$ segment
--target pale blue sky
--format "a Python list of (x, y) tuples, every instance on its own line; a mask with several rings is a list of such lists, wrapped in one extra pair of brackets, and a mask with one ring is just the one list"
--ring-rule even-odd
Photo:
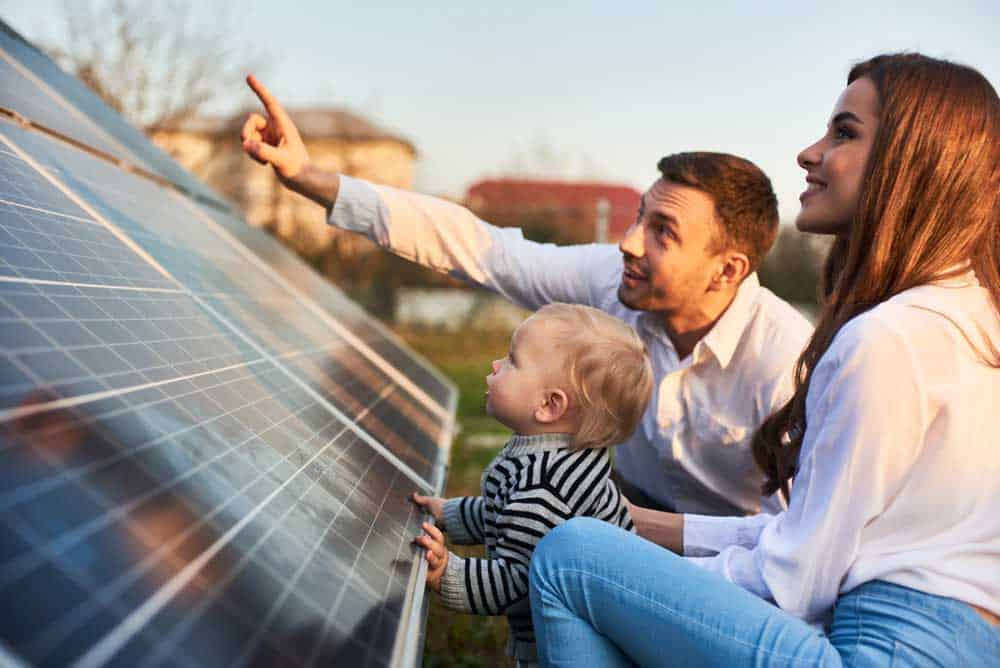
[[(351, 107), (413, 140), (419, 149), (417, 189), (459, 196), (475, 180), (520, 169), (567, 177), (599, 178), (644, 189), (655, 179), (658, 157), (681, 150), (724, 150), (753, 159), (773, 178), (784, 220), (794, 217), (805, 181), (795, 162), (795, 153), (821, 133), (851, 63), (879, 52), (908, 49), (972, 64), (1000, 86), (1000, 5), (996, 2), (845, 3), (759, 2), (708, 3), (699, 8), (662, 2), (470, 3), (307, 2), (249, 0), (228, 5), (233, 21), (247, 44), (272, 61), (263, 80), (287, 105), (326, 104)], [(30, 39), (52, 35), (52, 12), (62, 5), (58, 0), (0, 0), (0, 16)], [(234, 108), (249, 102), (239, 80), (224, 97)]]

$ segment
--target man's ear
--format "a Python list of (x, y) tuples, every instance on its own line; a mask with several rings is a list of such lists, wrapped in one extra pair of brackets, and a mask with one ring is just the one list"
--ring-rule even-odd
[(719, 291), (736, 288), (750, 272), (750, 261), (746, 254), (733, 250), (727, 252), (722, 256), (720, 265), (710, 284), (710, 290)]
[(536, 421), (543, 424), (549, 424), (557, 421), (565, 415), (569, 407), (568, 396), (563, 390), (556, 388), (546, 390), (543, 401), (535, 410), (534, 416)]

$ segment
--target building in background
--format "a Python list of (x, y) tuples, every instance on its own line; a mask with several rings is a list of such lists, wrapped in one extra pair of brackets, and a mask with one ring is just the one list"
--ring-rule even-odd
[[(315, 258), (327, 253), (334, 245), (340, 258), (369, 253), (375, 246), (359, 236), (338, 231), (325, 224), (324, 212), (313, 203), (281, 186), (271, 169), (257, 164), (243, 153), (239, 139), (239, 132), (247, 114), (239, 113), (230, 117), (196, 117), (147, 129), (147, 134), (163, 149), (239, 207), (250, 224), (268, 228), (304, 256)], [(384, 130), (364, 118), (344, 110), (315, 108), (289, 110), (313, 160), (321, 168), (404, 189), (412, 188), (417, 150), (409, 140)]]
[(500, 178), (479, 181), (468, 188), (465, 199), (466, 205), (483, 219), (498, 225), (520, 227), (530, 239), (559, 243), (584, 243), (596, 241), (618, 242), (636, 218), (641, 194), (632, 187), (604, 183)]

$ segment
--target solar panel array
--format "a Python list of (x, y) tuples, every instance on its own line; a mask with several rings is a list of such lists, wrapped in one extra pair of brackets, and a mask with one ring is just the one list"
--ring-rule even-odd
[(415, 662), (424, 613), (422, 562), (411, 543), (423, 518), (406, 498), (410, 491), (441, 492), (457, 397), (454, 387), (367, 314), (265, 234), (244, 225), (230, 205), (171, 161), (89, 92), (4, 25), (0, 36), (0, 465), (0, 664), (146, 666), (401, 665)]

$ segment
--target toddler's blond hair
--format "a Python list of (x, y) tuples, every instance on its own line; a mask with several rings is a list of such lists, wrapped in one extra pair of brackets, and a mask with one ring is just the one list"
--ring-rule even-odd
[(652, 368), (645, 346), (635, 331), (628, 324), (595, 308), (554, 302), (539, 309), (532, 317), (545, 319), (557, 325), (553, 344), (564, 356), (564, 367), (569, 383), (570, 402), (580, 411), (580, 427), (573, 440), (573, 447), (582, 449), (608, 446), (622, 442), (636, 429), (651, 396), (653, 380)]

